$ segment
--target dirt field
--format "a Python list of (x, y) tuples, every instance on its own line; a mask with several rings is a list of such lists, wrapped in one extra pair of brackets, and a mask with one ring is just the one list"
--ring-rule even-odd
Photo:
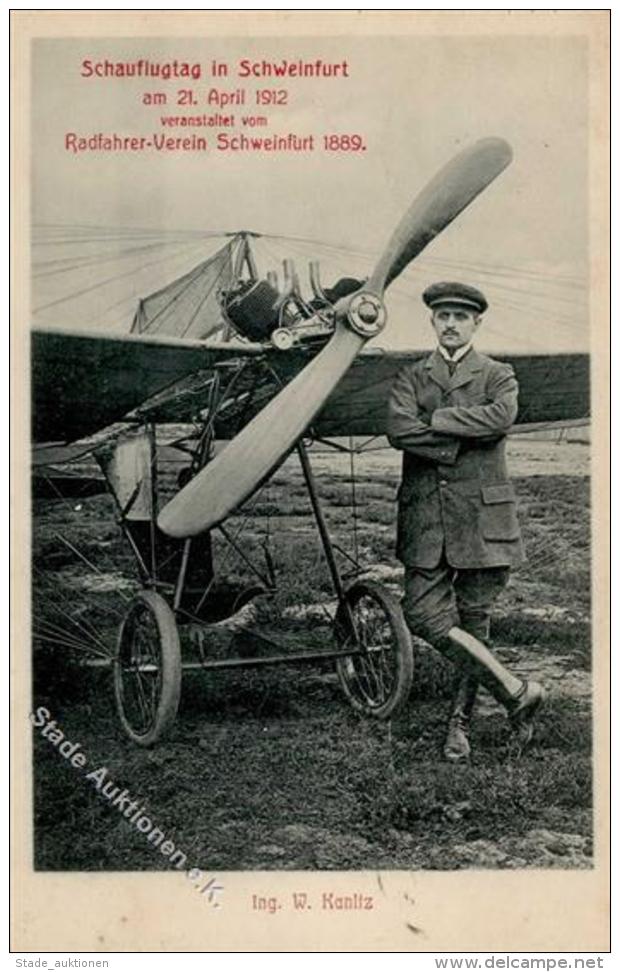
[[(138, 748), (124, 736), (116, 715), (109, 669), (74, 665), (91, 650), (100, 661), (114, 650), (116, 626), (135, 585), (130, 554), (120, 542), (108, 496), (35, 501), (35, 676), (33, 708), (45, 705), (69, 740), (80, 743), (88, 766), (78, 771), (35, 729), (35, 859), (37, 868), (48, 870), (148, 870), (172, 866), (84, 776), (105, 765), (110, 781), (130, 792), (193, 865), (205, 870), (296, 869), (589, 867), (592, 859), (591, 804), (589, 485), (587, 444), (512, 440), (510, 444), (511, 467), (518, 492), (529, 562), (515, 573), (498, 609), (491, 636), (498, 652), (518, 673), (536, 675), (551, 691), (531, 749), (521, 757), (511, 746), (502, 712), (487, 695), (478, 704), (473, 735), (474, 758), (470, 766), (449, 766), (439, 759), (453, 678), (449, 666), (425, 645), (416, 642), (414, 686), (407, 706), (387, 723), (364, 719), (348, 707), (331, 664), (301, 665), (234, 672), (185, 674), (179, 715), (171, 734), (152, 750)], [(270, 622), (313, 647), (329, 645), (335, 601), (297, 464), (290, 459), (241, 516), (228, 523), (246, 554), (256, 553), (263, 566), (265, 544), (277, 567), (278, 593), (268, 607)], [(339, 564), (350, 580), (356, 558), (367, 574), (399, 592), (402, 573), (393, 553), (399, 456), (382, 450), (355, 457), (355, 517), (351, 508), (350, 457), (315, 453), (313, 460), (330, 527), (340, 549)], [(252, 578), (243, 563), (218, 539), (214, 554), (222, 576)]]

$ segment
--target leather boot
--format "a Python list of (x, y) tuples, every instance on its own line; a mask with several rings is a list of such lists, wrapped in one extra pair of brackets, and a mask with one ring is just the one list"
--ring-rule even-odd
[(533, 682), (525, 682), (524, 687), (518, 698), (514, 700), (508, 711), (509, 718), (518, 743), (522, 748), (528, 745), (533, 737), (534, 727), (534, 719), (546, 697), (546, 693), (540, 684)]
[(473, 676), (465, 675), (459, 679), (454, 699), (443, 750), (444, 758), (449, 761), (454, 762), (468, 760), (471, 752), (469, 740), (469, 731), (472, 714), (477, 694), (478, 682)]
[(545, 690), (536, 682), (525, 682), (513, 675), (489, 650), (482, 642), (458, 627), (453, 627), (437, 647), (452, 661), (465, 670), (468, 675), (476, 679), (488, 690), (493, 697), (505, 707), (513, 728), (518, 731), (520, 741), (524, 744), (530, 741), (533, 731), (533, 720), (545, 698)]
[[(457, 684), (443, 752), (445, 760), (456, 762), (469, 759), (471, 752), (469, 740), (469, 731), (479, 683), (476, 678), (470, 675), (462, 675)], [(488, 615), (479, 613), (471, 614), (462, 609), (461, 614), (461, 627), (468, 633), (484, 644), (488, 645), (490, 634), (490, 619)]]

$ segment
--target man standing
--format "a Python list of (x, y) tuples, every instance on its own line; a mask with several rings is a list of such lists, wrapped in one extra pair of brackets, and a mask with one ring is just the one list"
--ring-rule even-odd
[(471, 342), (488, 304), (481, 291), (461, 283), (436, 283), (423, 293), (439, 345), (428, 358), (406, 366), (396, 378), (389, 402), (387, 431), (390, 444), (404, 452), (402, 481), (399, 496), (397, 555), (405, 567), (404, 615), (412, 632), (428, 641), (461, 668), (443, 755), (454, 762), (470, 757), (469, 726), (479, 682), (504, 706), (522, 744), (531, 740), (533, 719), (546, 693), (537, 682), (524, 682), (503, 666), (488, 648), (491, 606), (507, 583), (510, 567), (522, 561), (523, 553), (513, 486), (508, 480), (505, 458), (505, 436), (517, 416), (518, 385), (512, 368), (477, 352)]

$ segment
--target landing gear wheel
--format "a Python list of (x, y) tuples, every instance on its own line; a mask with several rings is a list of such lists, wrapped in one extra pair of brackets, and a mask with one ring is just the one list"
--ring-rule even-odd
[(357, 648), (356, 653), (337, 659), (336, 667), (342, 688), (353, 708), (369, 716), (379, 719), (388, 719), (408, 697), (413, 679), (413, 651), (411, 637), (398, 602), (379, 585), (371, 582), (356, 582), (345, 592), (346, 604), (340, 604), (335, 618), (335, 633), (339, 646)]
[(118, 714), (126, 734), (138, 745), (150, 746), (162, 737), (174, 721), (179, 704), (181, 684), (181, 658), (179, 638), (174, 614), (163, 597), (152, 591), (142, 591), (132, 601), (120, 627), (116, 657), (114, 661), (114, 686)]

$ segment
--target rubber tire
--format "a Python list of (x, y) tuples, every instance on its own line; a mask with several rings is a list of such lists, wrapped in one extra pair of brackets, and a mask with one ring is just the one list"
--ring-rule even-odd
[[(180, 642), (177, 626), (173, 612), (163, 597), (154, 591), (141, 591), (132, 601), (122, 622), (119, 631), (117, 651), (114, 661), (114, 686), (117, 709), (121, 723), (125, 732), (132, 741), (142, 746), (148, 747), (159, 741), (170, 728), (176, 717), (180, 699), (182, 674)], [(146, 608), (155, 621), (159, 636), (159, 654), (161, 661), (161, 679), (155, 715), (152, 723), (145, 732), (138, 732), (128, 718), (124, 709), (122, 672), (120, 661), (120, 651), (123, 637), (132, 614), (139, 608)]]
[[(344, 693), (354, 709), (376, 719), (383, 720), (390, 718), (397, 709), (406, 702), (409, 696), (413, 679), (414, 661), (412, 640), (398, 601), (379, 584), (373, 582), (359, 581), (353, 583), (344, 594), (348, 603), (353, 609), (362, 598), (368, 597), (377, 602), (382, 610), (391, 629), (393, 650), (395, 652), (396, 674), (395, 682), (388, 696), (383, 703), (374, 705), (362, 697), (355, 689), (357, 680), (351, 671), (352, 660), (340, 657), (336, 662), (336, 670)], [(335, 621), (335, 631), (338, 642), (342, 644), (345, 630), (344, 609), (340, 604)]]

